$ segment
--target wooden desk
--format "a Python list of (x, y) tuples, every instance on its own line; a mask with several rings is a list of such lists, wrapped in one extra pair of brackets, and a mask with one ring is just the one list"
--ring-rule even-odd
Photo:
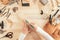
[(52, 25), (49, 23), (47, 23), (44, 27), (43, 29), (53, 37), (58, 40), (60, 40), (60, 24), (56, 25), (57, 26)]

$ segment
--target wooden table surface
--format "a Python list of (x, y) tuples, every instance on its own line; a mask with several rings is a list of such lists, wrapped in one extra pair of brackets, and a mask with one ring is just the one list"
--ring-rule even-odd
[(48, 24), (44, 26), (44, 30), (57, 40), (60, 40), (60, 36), (59, 31), (60, 33), (59, 29), (60, 31), (60, 24), (55, 25), (57, 26), (51, 25), (50, 23), (46, 23)]

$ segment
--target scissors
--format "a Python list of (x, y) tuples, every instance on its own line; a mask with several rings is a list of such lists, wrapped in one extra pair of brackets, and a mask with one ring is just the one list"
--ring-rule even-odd
[(9, 39), (13, 38), (13, 32), (9, 32), (4, 36), (0, 38), (0, 39), (6, 37), (11, 38)]

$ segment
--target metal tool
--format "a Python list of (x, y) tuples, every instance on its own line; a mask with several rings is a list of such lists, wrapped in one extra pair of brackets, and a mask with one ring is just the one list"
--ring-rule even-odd
[(13, 39), (13, 32), (9, 32), (4, 36), (0, 38), (0, 39), (6, 37), (11, 39), (12, 37)]
[(43, 11), (42, 9), (40, 14), (43, 15)]
[(40, 2), (44, 5), (46, 5), (48, 2), (48, 0), (39, 0), (39, 2)]
[(3, 13), (1, 17), (5, 15), (6, 18), (7, 16), (7, 18), (12, 14), (8, 12), (10, 11), (10, 7), (7, 12)]
[(58, 9), (52, 17), (54, 17), (59, 11), (59, 9)]
[(18, 2), (21, 0), (11, 0), (9, 4), (7, 5), (11, 5), (15, 3), (20, 4)]
[(52, 24), (52, 16), (50, 15), (49, 19), (49, 23)]
[(11, 10), (9, 8), (6, 16), (8, 19), (11, 14), (9, 11)]
[(6, 10), (6, 6), (4, 6), (1, 10), (0, 8), (0, 13), (2, 13)]
[(7, 16), (8, 19), (11, 14), (10, 12)]
[(30, 4), (26, 2), (27, 3), (22, 2), (24, 1), (22, 0), (21, 1), (22, 6), (30, 6)]
[(0, 22), (0, 26), (2, 30), (4, 28), (4, 24), (3, 20), (1, 24)]

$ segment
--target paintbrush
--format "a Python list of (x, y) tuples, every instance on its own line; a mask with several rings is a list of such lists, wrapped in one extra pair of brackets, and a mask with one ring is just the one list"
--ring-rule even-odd
[(34, 26), (30, 24), (27, 20), (25, 20), (27, 25), (29, 25), (29, 29), (30, 27), (33, 31), (34, 27)]

